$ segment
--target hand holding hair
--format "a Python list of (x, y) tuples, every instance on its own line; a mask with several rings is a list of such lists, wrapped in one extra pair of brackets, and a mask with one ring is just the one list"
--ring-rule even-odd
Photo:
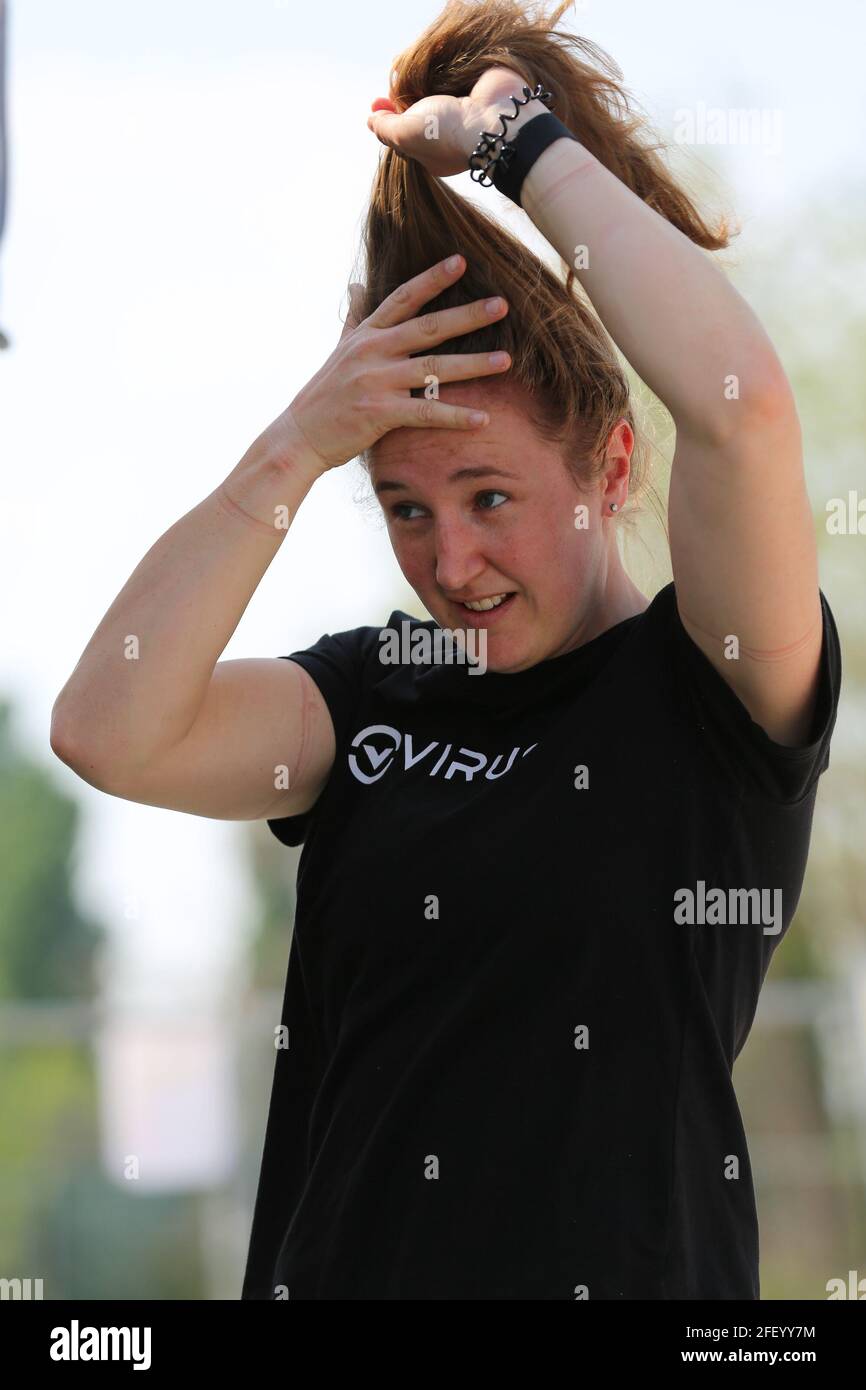
[[(448, 177), (468, 170), (470, 157), (484, 131), (494, 134), (501, 130), (500, 113), (512, 115), (515, 110), (510, 96), (519, 97), (526, 80), (511, 69), (497, 65), (486, 70), (466, 97), (440, 95), (425, 97), (399, 113), (392, 98), (377, 98), (367, 119), (368, 127), (382, 143), (404, 158), (416, 160), (435, 176)], [(509, 138), (528, 121), (544, 111), (544, 107), (536, 103), (524, 108), (508, 126)]]

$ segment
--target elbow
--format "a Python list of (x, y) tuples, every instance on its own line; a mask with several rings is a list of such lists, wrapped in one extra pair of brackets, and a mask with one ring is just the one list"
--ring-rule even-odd
[(774, 428), (780, 424), (784, 426), (799, 422), (793, 388), (778, 358), (773, 357), (762, 370), (755, 374), (756, 378), (746, 394), (746, 408), (757, 426)]
[(774, 357), (750, 371), (747, 378), (738, 382), (739, 398), (727, 403), (733, 408), (728, 412), (724, 434), (724, 443), (737, 436), (749, 435), (774, 434), (780, 429), (786, 431), (799, 430), (799, 421), (794, 394), (789, 380), (779, 360)]
[(70, 721), (69, 716), (55, 704), (51, 718), (49, 741), (51, 749), (57, 758), (90, 785), (100, 790), (106, 790), (104, 779), (93, 753), (80, 744), (76, 737), (74, 726)]
[(58, 758), (71, 767), (73, 760), (72, 750), (74, 735), (74, 720), (69, 711), (64, 705), (61, 692), (55, 700), (51, 711), (49, 740), (51, 749)]
[(56, 700), (51, 713), (49, 741), (52, 752), (63, 762), (68, 765), (72, 765), (70, 732), (68, 720), (61, 712)]
[(707, 408), (699, 419), (674, 417), (677, 433), (714, 447), (728, 446), (744, 440), (765, 439), (769, 442), (782, 438), (786, 443), (800, 435), (800, 424), (792, 388), (780, 364), (770, 364), (747, 375), (725, 379), (725, 398), (711, 411)]

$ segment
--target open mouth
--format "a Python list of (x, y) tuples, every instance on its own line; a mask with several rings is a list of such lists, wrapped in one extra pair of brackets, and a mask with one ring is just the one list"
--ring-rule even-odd
[(503, 600), (491, 608), (480, 610), (471, 609), (463, 603), (455, 603), (456, 607), (470, 626), (486, 626), (491, 623), (499, 620), (504, 613), (509, 610), (518, 595), (512, 592)]

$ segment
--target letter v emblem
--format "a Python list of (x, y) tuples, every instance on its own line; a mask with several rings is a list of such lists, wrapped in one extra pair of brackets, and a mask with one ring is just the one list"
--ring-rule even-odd
[(438, 746), (438, 741), (432, 742), (421, 752), (417, 755), (413, 755), (412, 751), (413, 745), (412, 735), (407, 733), (405, 736), (405, 770), (407, 770)]
[(364, 744), (363, 747), (367, 755), (374, 770), (378, 768), (386, 757), (392, 756), (395, 751), (393, 747), (387, 747), (379, 753), (372, 745)]

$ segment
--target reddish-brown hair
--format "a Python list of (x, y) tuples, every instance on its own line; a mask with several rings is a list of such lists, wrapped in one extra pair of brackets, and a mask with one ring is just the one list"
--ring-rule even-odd
[[(502, 378), (483, 378), (484, 389), (510, 388), (525, 406), (540, 436), (562, 446), (564, 460), (578, 483), (591, 484), (603, 468), (606, 443), (618, 420), (627, 419), (636, 437), (628, 492), (633, 496), (645, 485), (648, 466), (646, 443), (637, 426), (627, 378), (610, 337), (589, 304), (571, 266), (560, 262), (567, 275), (562, 279), (494, 217), (415, 162), (385, 148), (376, 173), (363, 235), (364, 317), (370, 314), (392, 290), (459, 248), (468, 266), (456, 284), (425, 305), (425, 312), (465, 303), (496, 293), (506, 297), (510, 313), (497, 323), (436, 345), (436, 353), (470, 353), (502, 348), (511, 354), (512, 365)], [(724, 217), (716, 230), (708, 226), (657, 154), (662, 143), (641, 138), (645, 126), (612, 58), (590, 41), (555, 27), (572, 0), (564, 0), (548, 15), (544, 4), (525, 4), (515, 0), (449, 0), (436, 20), (393, 64), (390, 95), (399, 112), (430, 95), (466, 96), (486, 69), (500, 63), (513, 69), (533, 88), (539, 82), (555, 94), (555, 113), (601, 163), (698, 246), (715, 251), (729, 245), (730, 231)], [(370, 450), (361, 457), (368, 469)]]

